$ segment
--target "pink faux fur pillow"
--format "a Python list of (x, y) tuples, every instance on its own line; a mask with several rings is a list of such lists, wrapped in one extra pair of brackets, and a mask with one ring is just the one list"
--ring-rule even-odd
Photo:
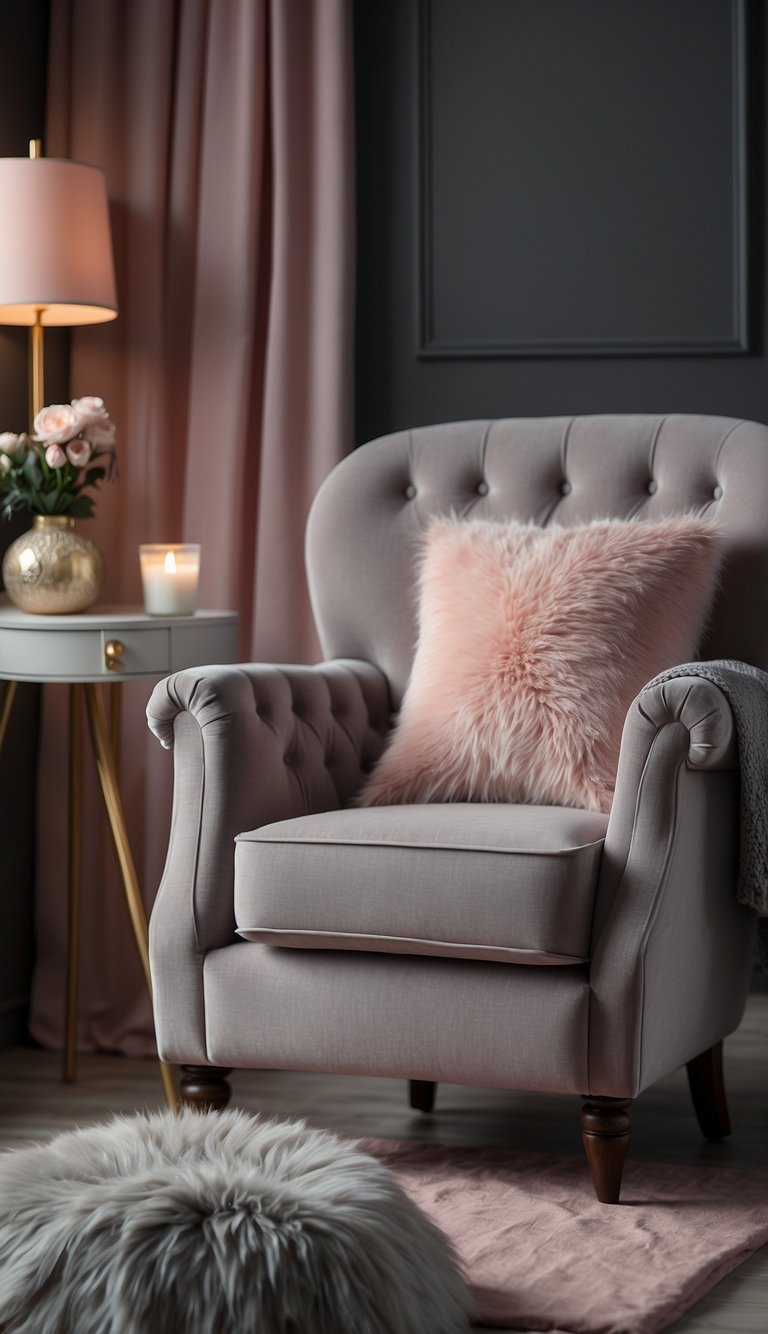
[(718, 560), (716, 526), (688, 515), (656, 522), (601, 521), (577, 528), (539, 528), (507, 521), (436, 519), (427, 531), (420, 575), (419, 642), (396, 730), (357, 801), (362, 805), (455, 801), (505, 801), (563, 805), (603, 811), (610, 810), (624, 718), (632, 699), (656, 673), (694, 657), (714, 590)]

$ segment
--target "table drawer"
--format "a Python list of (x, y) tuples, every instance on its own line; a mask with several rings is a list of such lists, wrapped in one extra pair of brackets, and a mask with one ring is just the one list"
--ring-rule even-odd
[(173, 626), (170, 632), (170, 658), (169, 671), (174, 672), (185, 668), (210, 664), (232, 663), (237, 661), (237, 623), (234, 617), (230, 623), (212, 627), (201, 621), (197, 623), (187, 621)]
[[(163, 627), (75, 630), (68, 629), (65, 634), (53, 628), (0, 630), (0, 668), (5, 676), (20, 680), (27, 679), (57, 681), (117, 680), (143, 676), (162, 676), (170, 671), (170, 631)], [(106, 646), (110, 641), (123, 645), (118, 657), (120, 670), (110, 670), (107, 665)]]

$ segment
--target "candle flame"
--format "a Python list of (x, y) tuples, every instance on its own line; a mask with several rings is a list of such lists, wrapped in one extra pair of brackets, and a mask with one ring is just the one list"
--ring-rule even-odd
[(166, 573), (176, 573), (176, 562), (174, 554), (172, 551), (168, 551), (165, 558), (164, 567)]

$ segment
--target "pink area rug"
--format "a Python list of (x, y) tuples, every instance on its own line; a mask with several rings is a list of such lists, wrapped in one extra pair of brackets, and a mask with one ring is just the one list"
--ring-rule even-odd
[(365, 1140), (360, 1146), (386, 1161), (410, 1196), (451, 1238), (461, 1258), (478, 1307), (477, 1322), (487, 1326), (575, 1334), (651, 1334), (668, 1326), (768, 1239), (768, 1175), (723, 1168), (691, 1167), (628, 1161), (620, 1206), (605, 1206), (595, 1201), (585, 1160), (581, 1158), (491, 1149), (447, 1148), (426, 1143)]

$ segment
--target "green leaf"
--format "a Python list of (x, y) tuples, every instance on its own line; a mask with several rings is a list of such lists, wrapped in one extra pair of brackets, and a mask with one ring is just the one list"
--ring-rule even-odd
[(40, 485), (43, 479), (43, 475), (39, 459), (36, 453), (30, 452), (25, 456), (22, 467), (22, 471), (25, 478), (31, 486), (36, 487)]
[(0, 513), (9, 514), (21, 509), (42, 514), (71, 514), (77, 517), (93, 517), (95, 504), (93, 497), (83, 494), (86, 488), (97, 488), (101, 482), (116, 475), (115, 452), (111, 447), (95, 450), (91, 457), (91, 465), (81, 469), (67, 461), (60, 469), (53, 469), (45, 462), (45, 444), (36, 440), (27, 449), (23, 456), (19, 454), (12, 470), (0, 477)]

